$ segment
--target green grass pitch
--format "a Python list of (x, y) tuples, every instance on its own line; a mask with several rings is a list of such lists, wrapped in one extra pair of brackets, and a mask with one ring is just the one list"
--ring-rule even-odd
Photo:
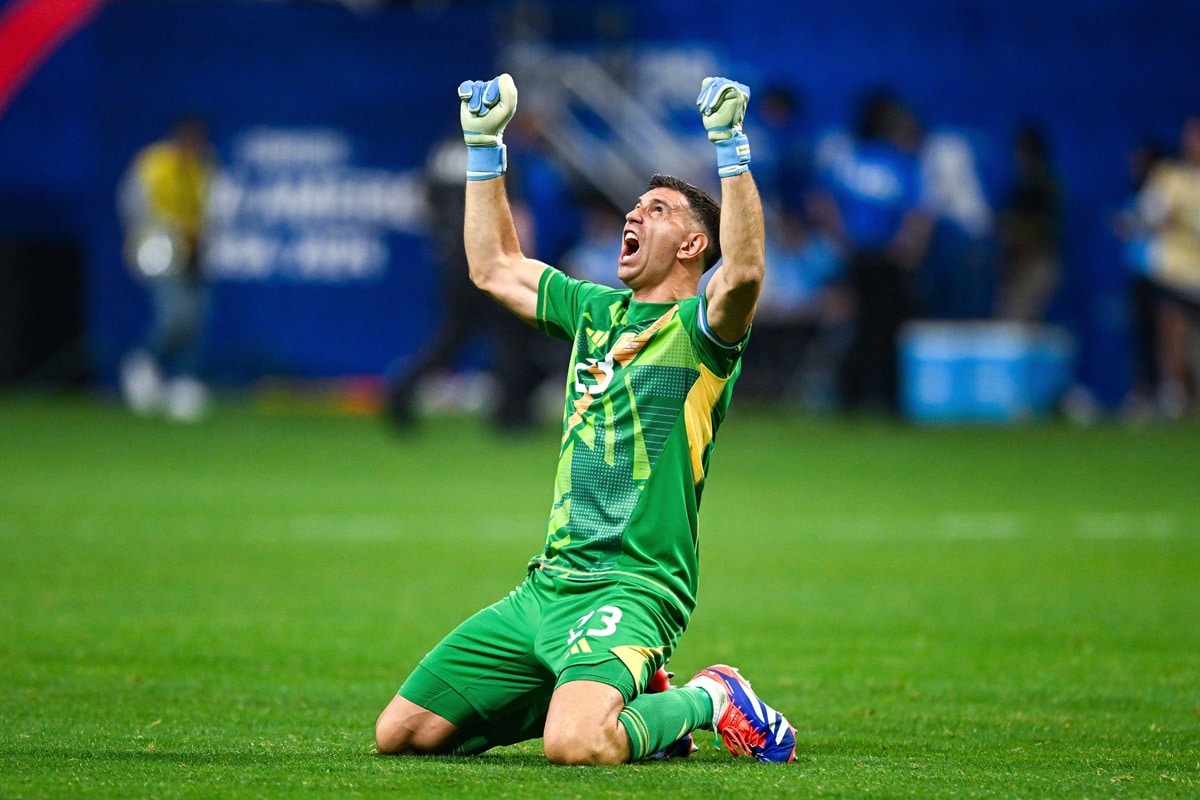
[(733, 662), (798, 727), (798, 761), (788, 766), (754, 764), (706, 746), (692, 760), (595, 769), (550, 768), (535, 741), (468, 759), (396, 759), (373, 755), (373, 720), (418, 658), (459, 620), (514, 587), (542, 539), (558, 437), (551, 427), (524, 438), (498, 437), (477, 419), (437, 419), (402, 440), (371, 419), (226, 406), (198, 427), (135, 419), (115, 405), (71, 399), (7, 395), (0, 407), (0, 798), (378, 797), (383, 798), (1200, 797), (1200, 426), (923, 429), (882, 423), (821, 421), (736, 404), (718, 442), (701, 519), (702, 575), (699, 608), (671, 666), (684, 677), (711, 662)]

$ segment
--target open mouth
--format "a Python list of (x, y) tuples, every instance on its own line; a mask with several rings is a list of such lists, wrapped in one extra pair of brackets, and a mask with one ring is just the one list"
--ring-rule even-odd
[(640, 242), (635, 233), (631, 230), (626, 230), (623, 236), (621, 258), (623, 259), (636, 253), (640, 248)]

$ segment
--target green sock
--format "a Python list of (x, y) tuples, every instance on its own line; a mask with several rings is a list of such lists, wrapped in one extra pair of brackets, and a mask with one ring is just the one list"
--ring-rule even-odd
[(712, 700), (703, 689), (696, 687), (683, 687), (656, 693), (639, 695), (620, 712), (619, 719), (626, 731), (630, 741), (631, 761), (644, 759), (696, 729), (710, 724), (713, 713)]

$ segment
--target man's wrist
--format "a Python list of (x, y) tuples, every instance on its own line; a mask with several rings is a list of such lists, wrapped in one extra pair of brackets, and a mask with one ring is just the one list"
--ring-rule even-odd
[(467, 171), (466, 176), (468, 180), (476, 181), (492, 179), (503, 175), (506, 169), (507, 162), (505, 145), (500, 144), (493, 146), (468, 146)]
[(747, 136), (739, 131), (730, 138), (715, 142), (719, 177), (724, 178), (740, 174), (748, 170), (751, 157), (749, 142)]

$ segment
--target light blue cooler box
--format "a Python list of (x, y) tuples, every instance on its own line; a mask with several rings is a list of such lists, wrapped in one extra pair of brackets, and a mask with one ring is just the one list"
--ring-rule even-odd
[(901, 406), (908, 419), (921, 422), (1014, 422), (1041, 417), (1052, 411), (1071, 383), (1074, 354), (1073, 340), (1065, 329), (1049, 326), (999, 322), (942, 322), (920, 321), (906, 324), (900, 335)]

